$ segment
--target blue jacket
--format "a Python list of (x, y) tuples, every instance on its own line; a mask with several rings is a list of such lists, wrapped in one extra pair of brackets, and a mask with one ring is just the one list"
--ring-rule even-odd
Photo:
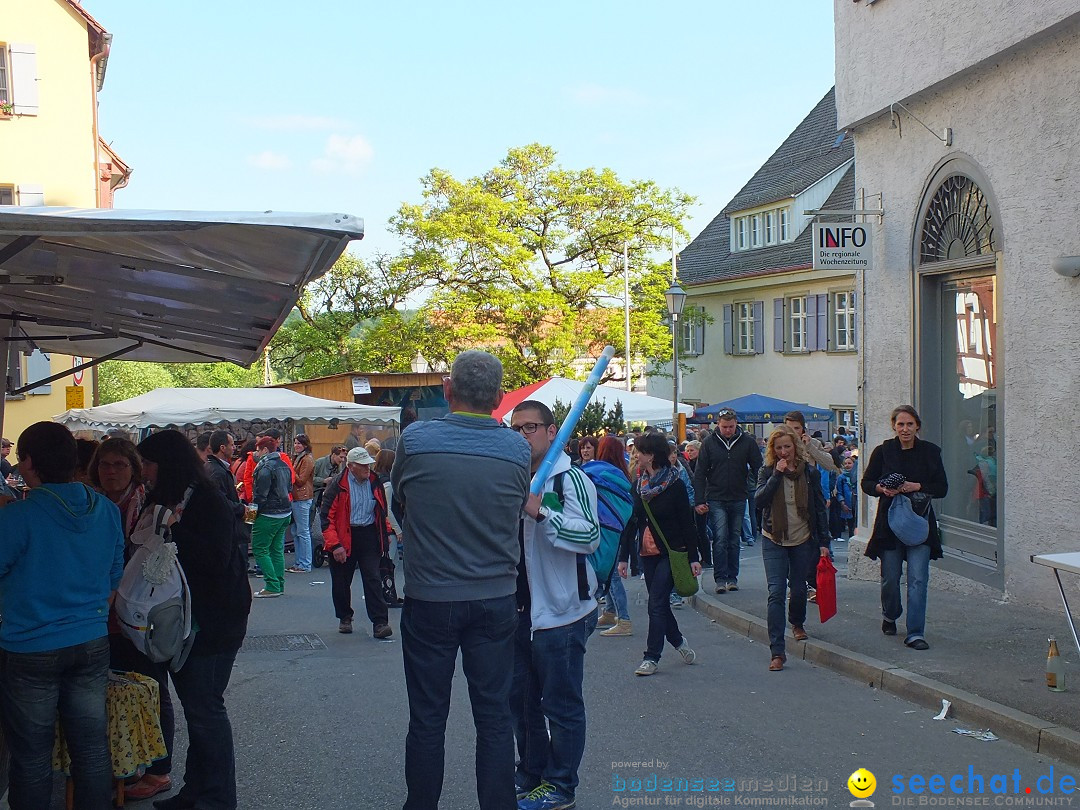
[(124, 541), (119, 510), (111, 501), (80, 483), (45, 484), (32, 490), (26, 500), (10, 503), (0, 511), (0, 635), (0, 649), (18, 653), (44, 652), (80, 644), (107, 636), (108, 599), (121, 580), (124, 563)]

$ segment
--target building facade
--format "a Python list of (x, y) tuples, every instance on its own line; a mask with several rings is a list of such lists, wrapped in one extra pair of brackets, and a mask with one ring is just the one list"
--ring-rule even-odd
[[(943, 5), (933, 0), (835, 0), (837, 123), (853, 133), (857, 165), (856, 186), (884, 210), (876, 222), (873, 266), (865, 273), (860, 383), (867, 451), (891, 434), (887, 417), (896, 404), (913, 403), (922, 415), (922, 436), (942, 446), (950, 487), (948, 497), (935, 504), (946, 550), (931, 581), (955, 589), (990, 588), (1020, 602), (1045, 604), (1057, 598), (1050, 572), (1029, 562), (1030, 554), (1073, 549), (1079, 508), (1063, 495), (1063, 466), (1049, 451), (1060, 446), (1068, 457), (1076, 441), (1058, 437), (1075, 423), (1080, 363), (1068, 326), (1075, 318), (1080, 282), (1059, 272), (1080, 271), (1080, 196), (1079, 99), (1073, 91), (1080, 71), (1080, 5), (1074, 0), (1044, 0), (1038, 3), (965, 0)], [(864, 498), (860, 534), (867, 534), (876, 502)], [(855, 543), (849, 560), (857, 564), (862, 545)], [(865, 576), (876, 576), (876, 566), (863, 566)]]
[[(679, 278), (688, 293), (681, 327), (680, 358), (691, 370), (682, 374), (679, 397), (683, 402), (710, 404), (754, 393), (826, 407), (836, 412), (837, 424), (853, 427), (856, 419), (857, 311), (859, 302), (851, 270), (812, 270), (811, 210), (852, 210), (854, 195), (854, 158), (852, 142), (837, 131), (834, 92), (831, 88), (802, 122), (710, 224), (678, 256)], [(671, 396), (670, 380), (650, 379), (650, 394)], [(828, 216), (831, 220), (850, 221), (851, 217)]]
[[(97, 128), (97, 96), (103, 85), (111, 35), (74, 0), (22, 0), (5, 4), (0, 19), (0, 205), (35, 206), (112, 207), (112, 192), (126, 184), (132, 170), (102, 141)], [(2, 434), (14, 440), (26, 426), (64, 411), (67, 407), (66, 387), (73, 385), (86, 388), (83, 399), (90, 406), (93, 372), (67, 378), (7, 397)], [(70, 370), (81, 362), (74, 357), (56, 354), (46, 355), (21, 343), (7, 358), (8, 390)], [(6, 335), (8, 323), (0, 324)]]

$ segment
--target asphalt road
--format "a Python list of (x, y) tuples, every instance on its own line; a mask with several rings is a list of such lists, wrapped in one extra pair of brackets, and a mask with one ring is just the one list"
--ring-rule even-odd
[[(806, 806), (847, 806), (852, 800), (846, 780), (858, 767), (868, 768), (877, 778), (876, 806), (898, 806), (897, 799), (943, 799), (952, 796), (947, 781), (944, 795), (892, 793), (895, 778), (963, 775), (955, 784), (967, 791), (970, 765), (984, 780), (986, 806), (1003, 806), (1040, 797), (1038, 777), (1054, 773), (1055, 790), (1068, 767), (1001, 741), (987, 742), (953, 733), (955, 722), (933, 720), (931, 712), (804, 661), (791, 661), (783, 673), (768, 673), (768, 648), (731, 633), (688, 608), (675, 612), (699, 658), (688, 667), (667, 647), (658, 674), (644, 679), (633, 675), (645, 641), (644, 582), (628, 581), (636, 635), (628, 638), (591, 637), (587, 657), (586, 690), (589, 719), (588, 744), (580, 772), (579, 809), (628, 806), (735, 807), (753, 798), (765, 801), (753, 806), (779, 806), (778, 800), (793, 796), (811, 800)], [(249, 628), (249, 648), (239, 654), (227, 700), (234, 725), (241, 808), (370, 808), (377, 810), (400, 808), (404, 798), (403, 757), (407, 710), (397, 626), (400, 611), (390, 611), (395, 637), (376, 642), (363, 615), (360, 584), (353, 584), (358, 609), (354, 635), (338, 635), (330, 601), (328, 569), (288, 576), (286, 598), (255, 601)], [(464, 678), (458, 672), (449, 722), (442, 808), (456, 810), (476, 807), (473, 777), (473, 732)], [(1018, 784), (1021, 795), (996, 796), (990, 793), (993, 774), (1006, 774), (1009, 792)], [(648, 790), (652, 775), (677, 780), (670, 791)], [(184, 736), (180, 719), (174, 779), (182, 774)], [(129, 805), (149, 809), (149, 801)]]

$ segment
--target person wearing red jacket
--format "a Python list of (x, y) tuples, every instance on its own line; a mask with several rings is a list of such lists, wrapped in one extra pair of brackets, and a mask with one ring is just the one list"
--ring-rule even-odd
[(359, 567), (364, 590), (365, 605), (376, 639), (389, 638), (393, 633), (388, 621), (388, 607), (384, 598), (379, 570), (380, 558), (388, 550), (387, 521), (387, 507), (384, 489), (370, 469), (375, 461), (363, 447), (350, 449), (346, 459), (346, 470), (327, 484), (320, 509), (325, 551), (328, 555), (332, 582), (332, 598), (341, 633), (352, 633), (351, 589), (354, 571)]
[[(243, 486), (240, 492), (241, 501), (249, 502), (253, 501), (253, 476), (257, 461), (253, 451), (248, 453), (246, 461), (244, 462), (241, 482)], [(257, 438), (268, 436), (274, 440), (276, 444), (272, 449), (273, 453), (279, 451), (281, 442), (281, 432), (275, 429), (269, 429), (259, 434)], [(291, 475), (291, 483), (295, 485), (296, 475), (292, 460), (287, 453), (281, 453), (281, 460), (289, 467)], [(291, 490), (288, 497), (292, 500)]]

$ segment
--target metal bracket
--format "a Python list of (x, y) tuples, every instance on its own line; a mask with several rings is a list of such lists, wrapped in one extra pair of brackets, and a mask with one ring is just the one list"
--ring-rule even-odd
[(121, 356), (139, 348), (143, 345), (141, 341), (132, 345), (82, 364), (77, 368), (55, 374), (12, 390), (7, 394), (13, 397), (72, 375), (80, 371), (96, 366), (101, 363)]

